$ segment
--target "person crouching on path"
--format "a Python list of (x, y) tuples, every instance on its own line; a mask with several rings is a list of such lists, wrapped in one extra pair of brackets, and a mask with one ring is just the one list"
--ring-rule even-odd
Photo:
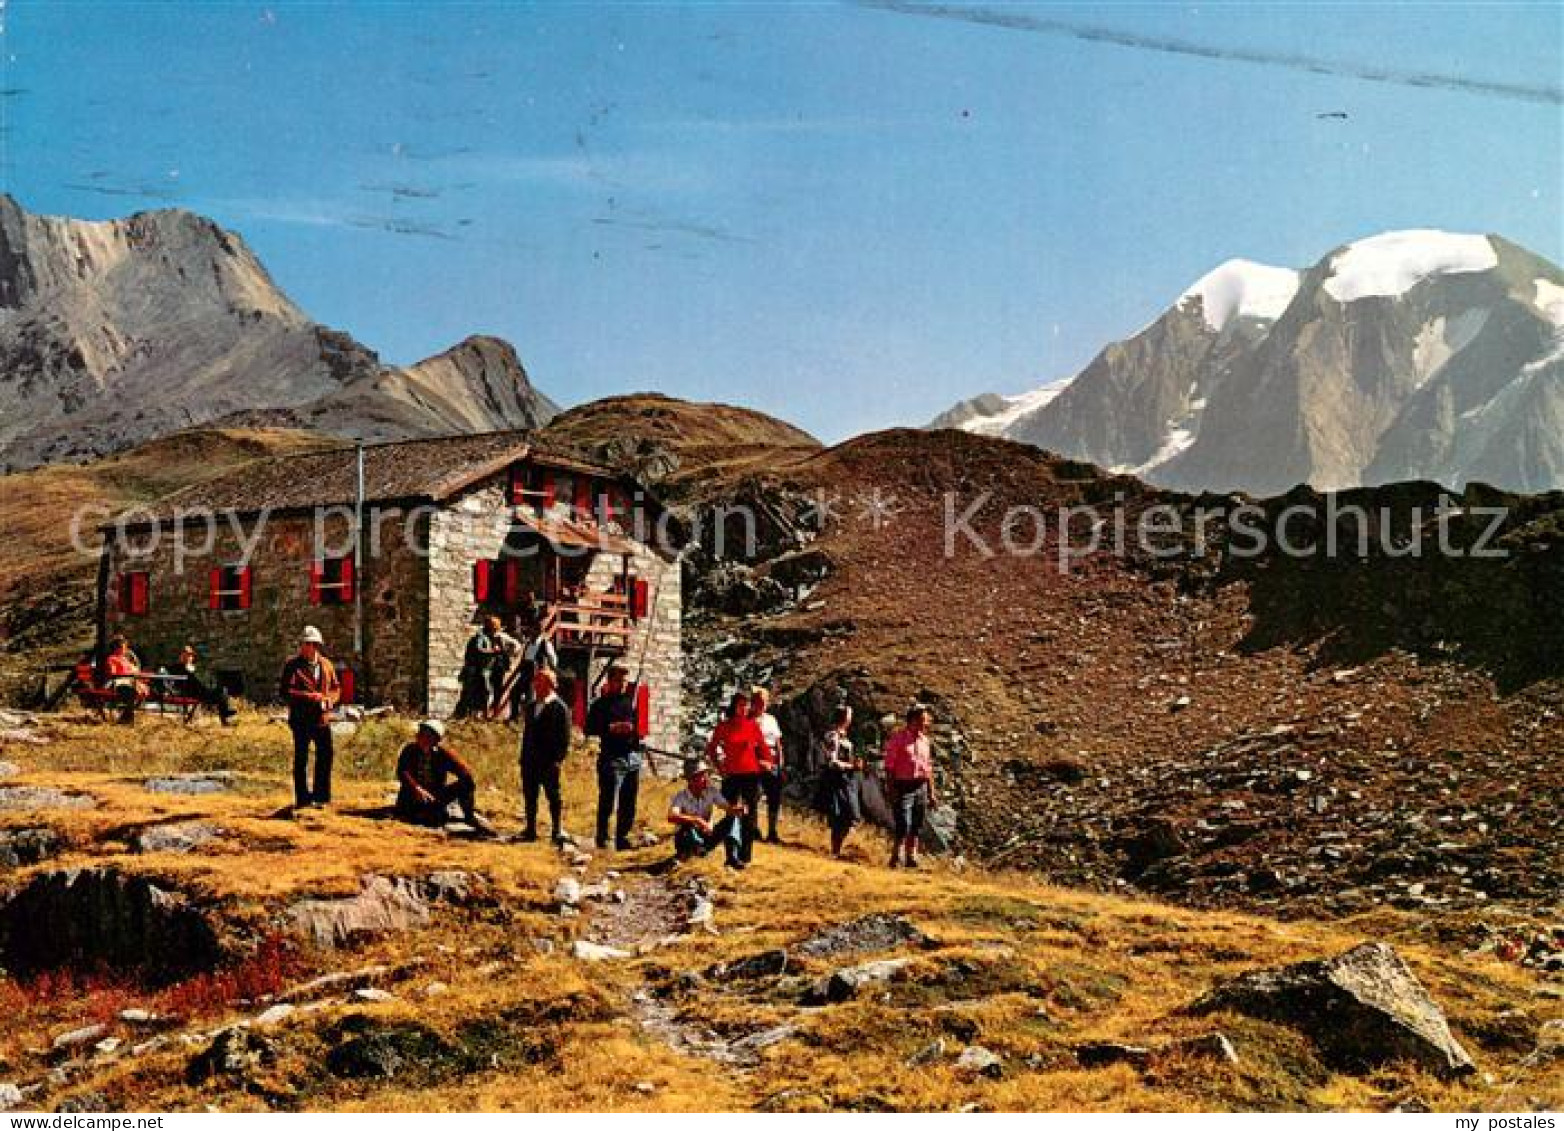
[(769, 712), (770, 693), (767, 688), (758, 685), (751, 688), (749, 710), (772, 753), (772, 767), (761, 774), (761, 786), (766, 805), (767, 819), (766, 842), (779, 845), (778, 823), (786, 780), (786, 770), (781, 727), (775, 716)]
[(817, 803), (826, 817), (831, 835), (831, 852), (834, 857), (840, 857), (848, 834), (861, 818), (860, 784), (863, 761), (855, 755), (853, 744), (848, 737), (853, 717), (852, 709), (844, 705), (834, 709), (830, 728), (820, 741), (821, 767)]
[(539, 667), (533, 672), (530, 700), (524, 708), (524, 728), (520, 750), (520, 763), (525, 825), (519, 839), (525, 841), (537, 841), (536, 819), (540, 792), (546, 797), (550, 816), (552, 842), (557, 845), (563, 843), (566, 835), (562, 823), (561, 767), (569, 752), (571, 733), (570, 710), (557, 694), (557, 675), (550, 667)]
[(926, 706), (915, 705), (907, 712), (905, 724), (887, 739), (884, 749), (884, 765), (894, 822), (894, 840), (889, 866), (895, 868), (903, 854), (907, 868), (918, 868), (919, 837), (929, 809), (938, 803), (934, 793), (932, 749), (928, 735), (932, 722), (932, 713)]
[[(292, 734), (294, 751), (293, 774), (296, 809), (325, 806), (331, 802), (331, 778), (334, 753), (331, 726), (332, 712), (340, 697), (340, 685), (335, 668), (323, 652), (324, 638), (315, 626), (306, 626), (301, 636), (298, 654), (285, 663), (280, 682), (280, 697), (289, 705), (288, 724)], [(315, 754), (313, 789), (308, 778), (310, 746)]]
[(420, 723), (413, 741), (404, 746), (399, 756), (396, 773), (400, 788), (395, 805), (395, 813), (400, 820), (428, 827), (441, 827), (446, 823), (449, 805), (456, 802), (465, 821), (481, 834), (492, 833), (492, 826), (475, 811), (476, 782), (472, 770), (462, 758), (444, 745), (445, 729), (441, 722), (431, 719)]
[(636, 817), (643, 738), (639, 731), (638, 715), (634, 698), (627, 690), (628, 668), (618, 661), (610, 664), (605, 674), (603, 692), (589, 707), (584, 733), (599, 740), (598, 773), (598, 802), (596, 818), (596, 844), (599, 849), (608, 847), (610, 819), (615, 819), (614, 846), (621, 851), (631, 848), (629, 837)]
[[(686, 762), (684, 772), (686, 787), (674, 796), (671, 802), (668, 819), (675, 826), (674, 845), (677, 862), (684, 862), (695, 856), (706, 856), (720, 844), (724, 847), (727, 867), (742, 870), (741, 850), (743, 802), (729, 802), (711, 779), (708, 765), (699, 759)], [(724, 810), (725, 816), (713, 823), (716, 809)]]
[(742, 836), (739, 856), (740, 864), (746, 866), (751, 862), (754, 843), (758, 835), (758, 818), (762, 775), (774, 766), (773, 755), (755, 719), (749, 715), (749, 696), (741, 691), (733, 694), (725, 717), (712, 732), (706, 748), (706, 758), (715, 760), (722, 775), (722, 793), (729, 802), (743, 805), (741, 820)]

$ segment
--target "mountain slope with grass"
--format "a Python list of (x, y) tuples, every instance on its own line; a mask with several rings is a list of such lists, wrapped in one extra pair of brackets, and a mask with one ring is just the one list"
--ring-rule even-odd
[[(81, 932), (83, 949), (101, 945), (103, 918), (147, 904), (146, 923), (182, 922), (179, 935), (120, 930), (119, 964), (108, 970), (59, 946), (24, 975), (0, 975), (0, 1094), (20, 1110), (625, 1110), (1508, 1110), (1557, 1107), (1564, 1099), (1553, 1065), (1564, 1004), (1555, 984), (1502, 954), (1479, 916), (1428, 919), (1388, 909), (1333, 923), (1276, 921), (1048, 887), (1027, 876), (937, 865), (919, 874), (881, 869), (877, 836), (860, 830), (845, 861), (828, 858), (823, 828), (793, 816), (784, 847), (760, 847), (750, 871), (731, 874), (712, 860), (667, 873), (665, 843), (605, 856), (399, 826), (384, 817), (392, 766), (409, 721), (367, 720), (340, 735), (338, 804), (295, 818), (286, 813), (285, 728), (249, 712), (233, 730), (150, 719), (123, 731), (68, 717), (31, 724), (32, 742), (0, 751), (21, 764), (0, 785), (0, 845), (32, 844), (27, 863), (6, 865), (5, 883), (60, 932)], [(1359, 1064), (1303, 1013), (1261, 1020), (1232, 1007), (1210, 1014), (1187, 1009), (1210, 990), (1252, 970), (1338, 955), (1372, 938), (1395, 947), (1479, 1070), (1454, 1076), (1404, 1054)], [(514, 833), (514, 737), (505, 727), (458, 723), (449, 740), (478, 767), (479, 805)], [(566, 765), (567, 823), (582, 828), (593, 796), (589, 752), (577, 750)], [(0, 942), (14, 967), (31, 934), (0, 900)], [(658, 835), (673, 782), (647, 782), (642, 829)], [(120, 899), (71, 903), (66, 873)]]

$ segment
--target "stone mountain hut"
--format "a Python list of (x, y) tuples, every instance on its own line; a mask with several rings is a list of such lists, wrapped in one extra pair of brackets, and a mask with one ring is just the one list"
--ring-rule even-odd
[(652, 746), (679, 749), (681, 663), (681, 581), (678, 560), (652, 533), (667, 526), (662, 508), (632, 480), (546, 445), (527, 432), (506, 432), (338, 448), (259, 461), (172, 495), (104, 527), (98, 591), (99, 637), (123, 631), (148, 669), (171, 665), (186, 642), (197, 648), (204, 672), (255, 702), (275, 700), (278, 674), (305, 623), (320, 627), (353, 701), (445, 715), (455, 708), (466, 641), (485, 614), (549, 631), (560, 655), (563, 693), (581, 721), (589, 691), (610, 659), (623, 659), (640, 682), (643, 717)]

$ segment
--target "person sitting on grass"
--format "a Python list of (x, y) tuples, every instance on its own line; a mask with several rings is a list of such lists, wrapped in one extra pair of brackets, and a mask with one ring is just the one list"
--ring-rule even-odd
[(431, 719), (420, 723), (414, 741), (402, 748), (397, 765), (397, 776), (400, 786), (395, 808), (396, 816), (401, 820), (428, 827), (441, 827), (446, 823), (449, 804), (456, 801), (465, 821), (481, 834), (492, 834), (492, 826), (475, 811), (475, 777), (466, 762), (444, 745), (445, 729), (441, 722)]
[[(742, 830), (740, 820), (745, 810), (742, 801), (729, 802), (711, 779), (709, 767), (701, 760), (693, 759), (685, 764), (684, 775), (687, 786), (672, 798), (668, 818), (675, 827), (674, 844), (677, 862), (683, 863), (693, 857), (707, 855), (720, 844), (724, 846), (727, 866), (739, 871), (745, 866), (740, 856)], [(719, 808), (726, 814), (713, 824), (713, 818)]]

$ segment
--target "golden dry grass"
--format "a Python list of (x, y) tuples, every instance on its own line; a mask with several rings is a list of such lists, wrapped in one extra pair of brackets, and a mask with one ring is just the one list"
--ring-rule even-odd
[[(49, 745), (4, 750), (25, 768), (20, 783), (58, 785), (98, 797), (98, 809), (0, 813), (4, 826), (49, 824), (70, 838), (65, 864), (102, 864), (155, 875), (171, 886), (221, 903), (225, 916), (255, 932), (269, 927), (294, 897), (352, 892), (363, 874), (416, 875), (452, 867), (482, 873), (493, 887), (492, 904), (440, 911), (429, 930), (384, 937), (354, 952), (308, 956), (317, 972), (386, 964), (393, 1003), (336, 1003), (271, 1029), (279, 1057), (248, 1080), (191, 1086), (183, 1069), (200, 1044), (96, 1061), (51, 1098), (98, 1091), (114, 1106), (162, 1109), (513, 1110), (956, 1110), (970, 1105), (998, 1110), (1386, 1109), (1408, 1099), (1459, 1110), (1564, 1104), (1557, 1061), (1523, 1065), (1529, 1046), (1506, 1037), (1505, 1010), (1522, 1009), (1531, 1028), (1564, 1015), (1564, 1001), (1528, 971), (1440, 943), (1425, 921), (1382, 915), (1371, 922), (1284, 923), (1045, 887), (1023, 877), (935, 867), (914, 876), (882, 868), (880, 834), (858, 830), (853, 861), (827, 857), (824, 830), (804, 818), (787, 821), (788, 847), (758, 850), (754, 867), (738, 877), (708, 861), (678, 874), (705, 876), (714, 891), (718, 934), (695, 933), (626, 961), (587, 965), (569, 958), (568, 943), (591, 929), (591, 918), (561, 919), (549, 894), (566, 867), (549, 846), (468, 842), (359, 815), (386, 804), (393, 756), (410, 729), (407, 720), (375, 719), (339, 745), (337, 805), (329, 812), (285, 818), (287, 730), (255, 713), (230, 730), (149, 719), (130, 729), (70, 720), (48, 722)], [(1445, 1082), (1403, 1066), (1356, 1078), (1328, 1070), (1300, 1033), (1243, 1018), (1189, 1018), (1177, 1010), (1218, 980), (1246, 969), (1335, 953), (1368, 937), (1389, 937), (1447, 1011), (1484, 1073), (1464, 1082)], [(797, 1004), (802, 982), (855, 959), (801, 964), (798, 978), (677, 988), (677, 974), (763, 951), (874, 910), (904, 913), (939, 942), (882, 991), (818, 1010)], [(0, 1001), (13, 1021), (0, 1036), (0, 1080), (37, 1077), (51, 1036), (141, 1000), (136, 990), (104, 989), (42, 1001), (0, 978)], [(319, 1065), (354, 1016), (385, 1026), (423, 1027), (450, 1047), (478, 1047), (484, 1063), (427, 1064), (388, 1082), (338, 1079)], [(674, 1049), (647, 1027), (633, 995), (658, 989), (677, 1024), (733, 1037), (783, 1023), (798, 1031), (745, 1068)], [(1243, 1060), (1236, 1068), (1168, 1056), (1149, 1070), (1080, 1068), (1072, 1046), (1093, 1039), (1156, 1045), (1216, 1028), (1229, 1033)], [(480, 803), (506, 829), (515, 829), (515, 734), (507, 728), (457, 723), (451, 739), (480, 769)], [(124, 840), (140, 824), (187, 817), (209, 819), (227, 831), (221, 842), (191, 856), (132, 855)], [(141, 784), (151, 774), (199, 769), (233, 769), (245, 776), (234, 792), (202, 796), (151, 794)], [(577, 751), (567, 776), (567, 823), (579, 833), (589, 827), (593, 790), (588, 753)], [(617, 870), (625, 887), (666, 882), (639, 871), (666, 857), (661, 847), (596, 857), (589, 876)], [(974, 1041), (1005, 1057), (1003, 1079), (971, 1079), (955, 1071), (954, 1053)], [(657, 831), (674, 783), (650, 779), (643, 788), (642, 822)], [(256, 1002), (185, 1020), (185, 1029), (205, 1032), (260, 1011)], [(950, 1050), (931, 1064), (907, 1063), (939, 1036)]]

